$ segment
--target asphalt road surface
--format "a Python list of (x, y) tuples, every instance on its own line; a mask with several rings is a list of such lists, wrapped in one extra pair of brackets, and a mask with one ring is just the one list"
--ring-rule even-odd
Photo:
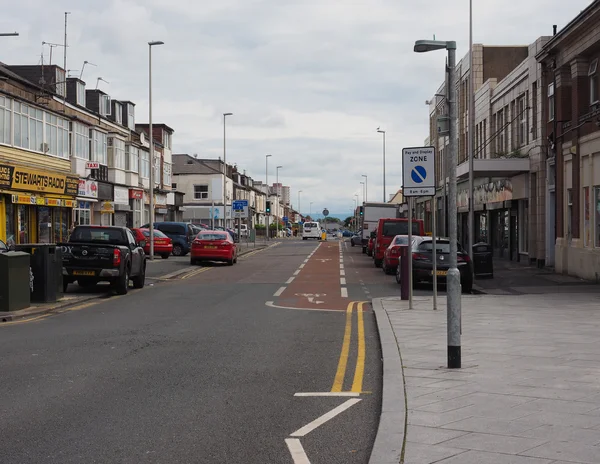
[(124, 296), (95, 300), (56, 315), (29, 321), (0, 325), (0, 370), (2, 374), (0, 397), (0, 460), (3, 464), (48, 463), (282, 463), (308, 464), (367, 463), (377, 429), (381, 402), (381, 357), (375, 322), (367, 298), (345, 282), (343, 243), (335, 241), (322, 243), (291, 240), (240, 259), (236, 266), (211, 265), (176, 281), (158, 282)]

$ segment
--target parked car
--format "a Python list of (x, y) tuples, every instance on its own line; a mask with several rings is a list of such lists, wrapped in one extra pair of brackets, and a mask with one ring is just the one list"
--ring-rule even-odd
[(374, 253), (373, 252), (377, 235), (377, 228), (376, 230), (371, 232), (367, 246), (367, 250), (366, 252), (369, 257), (374, 257)]
[(408, 235), (396, 235), (384, 253), (384, 257), (382, 267), (385, 274), (393, 274), (396, 270), (399, 264), (400, 250), (400, 246), (404, 245), (408, 245)]
[(109, 282), (117, 294), (127, 294), (129, 281), (133, 282), (134, 288), (143, 288), (145, 283), (146, 259), (143, 248), (146, 242), (136, 240), (132, 231), (124, 227), (88, 226), (76, 226), (70, 236), (68, 242), (59, 243), (63, 254), (63, 291), (66, 292), (68, 284), (75, 281), (82, 287), (94, 286), (101, 281)]
[(239, 242), (239, 238), (237, 232), (234, 230), (230, 228), (220, 227), (222, 226), (218, 226), (214, 227), (214, 230), (224, 231), (228, 233), (231, 237), (234, 242)]
[[(376, 229), (377, 233), (373, 250), (374, 262), (375, 266), (378, 267), (382, 266), (385, 251), (395, 236), (400, 235), (408, 235), (408, 218), (381, 218)], [(417, 219), (413, 219), (412, 224), (412, 236), (425, 236), (423, 220)]]
[(202, 261), (221, 261), (226, 262), (229, 266), (237, 262), (237, 246), (230, 235), (226, 231), (216, 230), (212, 231), (208, 231), (201, 231), (193, 241), (190, 254), (190, 264), (195, 265)]
[[(184, 256), (189, 252), (191, 243), (195, 237), (202, 229), (194, 224), (183, 222), (154, 222), (154, 228), (159, 230), (172, 240), (173, 248), (172, 254), (175, 256)], [(141, 228), (149, 229), (149, 224), (145, 224)]]
[(362, 238), (360, 235), (355, 233), (355, 234), (352, 235), (350, 240), (351, 244), (352, 247), (356, 246), (360, 246), (362, 242)]
[[(159, 230), (154, 230), (154, 254), (159, 255), (164, 259), (168, 259), (173, 250), (173, 245), (172, 240)], [(150, 255), (150, 233), (149, 229), (135, 228), (131, 230), (133, 231), (138, 241), (145, 241), (144, 251), (146, 255)]]
[(1, 240), (0, 241), (0, 253), (5, 253), (9, 251), (9, 247)]
[[(433, 242), (431, 237), (414, 237), (412, 248), (412, 266), (413, 284), (421, 282), (426, 282), (433, 283)], [(447, 274), (449, 267), (450, 243), (449, 239), (445, 238), (438, 238), (436, 241), (436, 261), (437, 279), (439, 283), (445, 284)], [(458, 248), (457, 263), (460, 274), (461, 284), (463, 292), (471, 293), (473, 285), (473, 267), (472, 262), (467, 252), (457, 243)], [(401, 261), (400, 259), (396, 272), (396, 282), (401, 283)]]
[(353, 235), (354, 235), (352, 231), (346, 229), (342, 231), (342, 236), (346, 238), (349, 237), (353, 237)]
[(248, 225), (246, 224), (241, 224), (240, 227), (240, 236), (245, 238), (249, 237), (249, 232)]

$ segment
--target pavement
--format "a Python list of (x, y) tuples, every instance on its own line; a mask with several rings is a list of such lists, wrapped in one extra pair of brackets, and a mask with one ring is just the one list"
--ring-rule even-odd
[(557, 464), (578, 463), (597, 464), (600, 460), (600, 292), (563, 292), (548, 288), (556, 293), (524, 295), (462, 295), (462, 369), (446, 369), (446, 299), (440, 296), (437, 311), (432, 310), (432, 297), (415, 296), (413, 309), (409, 311), (407, 302), (395, 297), (373, 299), (373, 306), (379, 329), (383, 360), (383, 399), (379, 428), (370, 464)]
[[(165, 281), (160, 279), (124, 296), (111, 295), (37, 317), (0, 324), (0, 370), (3, 374), (0, 407), (0, 462), (4, 464), (55, 463), (204, 463), (351, 464), (368, 462), (378, 425), (381, 402), (381, 357), (374, 315), (368, 302), (347, 299), (345, 309), (325, 310), (300, 306), (284, 308), (266, 304), (277, 300), (274, 294), (294, 276), (312, 294), (324, 278), (334, 293), (341, 296), (340, 265), (329, 267), (325, 273), (315, 263), (329, 243), (281, 241), (272, 247), (241, 257), (235, 266), (213, 264)], [(340, 260), (339, 248), (335, 248), (335, 259)]]

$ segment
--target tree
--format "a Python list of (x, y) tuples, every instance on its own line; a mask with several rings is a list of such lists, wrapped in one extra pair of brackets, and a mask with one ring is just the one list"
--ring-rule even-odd
[(344, 226), (349, 228), (354, 219), (353, 216), (348, 216), (344, 221)]

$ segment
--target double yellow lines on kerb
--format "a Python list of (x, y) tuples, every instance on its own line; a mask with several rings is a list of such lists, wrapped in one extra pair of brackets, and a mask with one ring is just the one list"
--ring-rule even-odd
[(364, 302), (349, 302), (346, 312), (346, 322), (342, 348), (334, 381), (331, 392), (343, 392), (350, 349), (352, 334), (353, 309), (356, 305), (357, 319), (357, 351), (356, 364), (352, 386), (350, 392), (361, 393), (363, 386), (365, 355), (366, 351), (363, 312)]

